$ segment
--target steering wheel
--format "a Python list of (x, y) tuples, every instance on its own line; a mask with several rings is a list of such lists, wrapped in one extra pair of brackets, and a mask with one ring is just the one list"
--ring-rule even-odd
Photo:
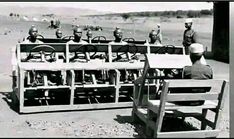
[[(166, 54), (166, 53), (170, 54), (174, 54), (175, 52), (175, 46), (173, 45), (165, 45), (161, 47), (154, 53), (162, 54)], [(169, 51), (170, 49), (171, 47), (171, 51)]]
[(133, 38), (124, 38), (123, 41), (129, 42), (132, 41), (130, 42), (135, 42), (135, 39)]
[[(137, 47), (134, 43), (129, 43), (131, 44), (124, 45), (117, 49), (117, 59), (121, 58), (121, 55), (127, 54), (127, 52), (129, 52), (131, 47), (134, 47), (135, 49), (135, 50), (131, 56), (129, 57), (133, 58), (136, 54), (138, 52), (138, 48)], [(125, 46), (127, 48), (125, 52), (119, 53), (120, 50), (124, 48)]]
[(102, 37), (105, 41), (106, 39), (106, 37), (104, 36), (97, 36), (93, 38), (92, 41), (94, 40), (98, 40), (98, 44), (100, 41)]
[[(92, 55), (91, 54), (90, 58), (94, 58), (95, 54), (96, 56), (97, 51), (97, 47), (95, 45), (89, 44), (82, 44), (84, 45), (79, 45), (81, 46), (74, 50), (75, 52), (75, 56), (70, 59), (70, 61), (72, 61), (77, 58), (79, 58), (78, 54), (81, 53), (85, 54), (83, 53), (87, 52), (92, 52), (92, 49), (94, 51)], [(82, 48), (84, 48), (82, 52), (77, 52)], [(91, 50), (89, 49), (92, 48)]]
[[(37, 37), (38, 38), (44, 39), (44, 36), (40, 34), (38, 34)], [(30, 39), (32, 37), (30, 36), (29, 36), (25, 39)]]
[[(51, 47), (53, 46), (47, 45), (40, 45), (33, 47), (30, 51), (28, 56), (27, 57), (25, 61), (27, 61), (34, 58), (38, 59), (36, 58), (41, 58), (42, 60), (42, 54), (44, 54), (44, 57), (46, 61), (51, 62), (56, 61), (55, 56), (55, 48)], [(45, 58), (48, 56), (50, 56), (50, 59)], [(36, 54), (32, 54), (32, 52), (36, 52)], [(40, 56), (37, 56), (38, 53)]]
[(61, 38), (63, 39), (61, 40), (70, 39), (68, 40), (74, 39), (74, 36), (65, 36)]
[(166, 45), (167, 49), (167, 53), (170, 54), (175, 54), (175, 50), (176, 50), (174, 45)]

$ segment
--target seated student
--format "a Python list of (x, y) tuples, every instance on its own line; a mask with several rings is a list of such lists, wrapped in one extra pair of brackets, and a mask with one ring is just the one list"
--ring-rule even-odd
[[(33, 43), (38, 44), (42, 44), (43, 42), (37, 39), (38, 33), (38, 29), (33, 25), (32, 25), (29, 30), (28, 32), (29, 36), (30, 37), (28, 37), (22, 42), (20, 43), (31, 44)], [(12, 69), (13, 75), (15, 79), (12, 80), (14, 80), (13, 83), (16, 81), (16, 77), (18, 73), (17, 72), (17, 67), (18, 63), (17, 62), (16, 49), (17, 49), (15, 45), (14, 48), (13, 46), (11, 50), (12, 52), (12, 59), (11, 57)], [(24, 61), (27, 61), (29, 57), (28, 57), (24, 59), (26, 60)]]
[(147, 39), (146, 42), (144, 45), (147, 45), (152, 44), (162, 46), (160, 37), (159, 32), (158, 32), (154, 30), (152, 30), (149, 34), (149, 42)]
[(55, 33), (56, 37), (56, 38), (61, 39), (62, 37), (62, 31), (59, 29), (57, 29)]
[(21, 43), (29, 43), (27, 44), (35, 43), (42, 44), (43, 42), (37, 39), (38, 34), (38, 30), (33, 24), (29, 30), (28, 35), (29, 33), (29, 37)]
[(211, 67), (208, 65), (206, 65), (202, 64), (202, 58), (204, 51), (203, 45), (198, 43), (192, 43), (190, 47), (190, 58), (193, 64), (192, 66), (186, 66), (184, 69), (183, 74), (183, 78), (188, 79), (212, 79), (213, 75), (213, 73)]
[[(123, 34), (122, 30), (120, 28), (116, 27), (116, 28), (113, 32), (113, 33), (115, 40), (110, 42), (109, 44), (116, 44), (127, 45), (128, 43), (122, 40)], [(125, 71), (121, 71), (122, 75), (125, 75), (121, 77), (125, 78), (123, 79), (126, 83), (127, 81), (128, 73), (125, 69)], [(110, 83), (113, 84), (114, 82), (114, 75), (113, 71), (110, 71), (109, 75), (110, 77)], [(114, 54), (112, 55), (117, 58), (114, 59), (114, 61), (117, 61), (123, 58), (122, 56), (117, 56)], [(126, 56), (127, 57), (129, 57), (127, 53)]]
[[(182, 77), (184, 79), (194, 79), (201, 80), (212, 79), (213, 77), (213, 73), (212, 68), (208, 65), (206, 65), (202, 64), (202, 59), (201, 59), (203, 55), (204, 51), (203, 45), (198, 43), (194, 43), (189, 46), (190, 51), (190, 57), (192, 64), (192, 66), (185, 66), (183, 70)], [(177, 104), (182, 105), (200, 105), (204, 104), (204, 101), (185, 101), (183, 102), (177, 102)], [(202, 88), (200, 89), (194, 89), (189, 91), (185, 91), (188, 89), (184, 89), (185, 92), (199, 93), (203, 93), (207, 92), (207, 90)]]
[[(89, 43), (83, 40), (82, 39), (82, 28), (81, 28), (78, 26), (74, 28), (73, 31), (74, 39), (67, 42), (69, 44), (73, 44), (84, 45)], [(90, 60), (90, 56), (88, 52), (85, 52), (84, 55), (85, 59), (81, 58), (83, 59), (78, 61), (80, 62), (86, 62)], [(84, 77), (83, 74), (84, 76), (84, 71), (78, 71), (79, 79), (83, 78), (82, 79), (82, 82), (85, 83)], [(75, 54), (70, 60), (72, 61), (78, 58), (78, 53), (75, 52)], [(79, 76), (82, 75), (81, 77)]]
[(123, 41), (122, 42), (123, 33), (121, 29), (117, 27), (116, 28), (113, 32), (113, 34), (115, 38), (115, 40), (109, 43), (112, 44), (127, 44), (127, 42)]
[[(89, 43), (83, 40), (82, 39), (82, 28), (78, 27), (75, 27), (73, 30), (74, 39), (67, 42), (69, 44), (79, 44), (82, 45), (87, 44)], [(87, 60), (91, 59), (89, 57), (89, 55), (86, 51), (85, 56), (86, 60)], [(73, 60), (77, 58), (77, 53), (75, 53), (75, 56), (70, 60)]]
[(82, 40), (82, 28), (78, 27), (75, 27), (73, 30), (74, 39), (67, 42), (67, 43), (72, 44), (88, 44), (88, 42)]

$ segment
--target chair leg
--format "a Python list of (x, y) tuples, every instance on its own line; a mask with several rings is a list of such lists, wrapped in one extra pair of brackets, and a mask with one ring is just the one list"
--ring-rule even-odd
[[(154, 131), (155, 130), (152, 130), (147, 124), (146, 129), (146, 137), (150, 137), (149, 138), (153, 137)], [(148, 121), (147, 122), (148, 124)]]
[(132, 122), (135, 123), (140, 123), (140, 119), (137, 115), (136, 112), (137, 112), (136, 108), (133, 108), (132, 113)]
[(183, 117), (181, 119), (183, 123), (185, 121), (185, 117)]
[(207, 126), (207, 124), (205, 122), (206, 117), (208, 109), (207, 111), (207, 109), (203, 109), (202, 112), (202, 117), (203, 119), (201, 121), (201, 130), (205, 130)]
[(152, 113), (148, 108), (147, 112), (147, 116), (146, 127), (146, 136), (148, 137), (152, 137), (154, 133), (154, 131), (155, 130), (151, 129), (150, 124), (150, 122), (153, 122), (153, 117), (154, 113)]

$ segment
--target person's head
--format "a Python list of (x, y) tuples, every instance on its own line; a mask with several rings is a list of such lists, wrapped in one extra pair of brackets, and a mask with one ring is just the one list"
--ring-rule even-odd
[(199, 43), (195, 43), (191, 44), (189, 48), (190, 54), (190, 58), (192, 62), (193, 63), (194, 63), (199, 60), (200, 60), (203, 55), (204, 51), (203, 45)]
[(62, 31), (59, 29), (57, 29), (56, 32), (56, 37), (58, 38), (62, 38)]
[(162, 25), (158, 23), (157, 26), (157, 27), (159, 30), (161, 26)]
[(152, 44), (156, 42), (157, 38), (157, 33), (158, 35), (157, 31), (153, 30), (149, 33), (150, 43), (152, 43)]
[(73, 30), (74, 39), (78, 41), (80, 41), (80, 40), (82, 36), (82, 28), (78, 27), (75, 27)]
[(185, 28), (189, 29), (193, 26), (192, 25), (193, 22), (191, 18), (187, 18), (185, 21)]
[(87, 38), (92, 38), (92, 31), (89, 29), (86, 34)]
[(31, 29), (30, 27), (28, 34), (29, 32), (30, 38), (31, 39), (36, 39), (38, 34), (38, 29), (33, 25), (32, 24)]
[(114, 37), (115, 37), (115, 41), (119, 41), (118, 42), (122, 40), (123, 33), (121, 29), (120, 28), (116, 28), (113, 33)]
[(51, 21), (51, 25), (54, 25), (54, 21), (52, 19)]

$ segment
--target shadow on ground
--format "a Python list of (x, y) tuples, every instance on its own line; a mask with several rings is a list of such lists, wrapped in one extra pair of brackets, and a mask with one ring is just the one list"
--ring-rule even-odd
[[(199, 129), (193, 126), (193, 125), (189, 123), (184, 121), (184, 120), (177, 118), (167, 117), (169, 118), (164, 118), (162, 128), (162, 132), (179, 131), (186, 131), (197, 130)], [(127, 123), (133, 125), (135, 128), (135, 132), (139, 133), (137, 134), (139, 135), (134, 135), (134, 137), (139, 138), (146, 138), (145, 131), (146, 131), (144, 123), (142, 121), (134, 122), (132, 116), (126, 116), (116, 115), (116, 118), (114, 120), (121, 124), (123, 124)]]
[(17, 104), (16, 105), (16, 101), (15, 103), (12, 98), (13, 96), (12, 97), (13, 93), (14, 92), (0, 92), (1, 96), (2, 94), (2, 99), (6, 102), (11, 109), (17, 113), (19, 112), (19, 108)]

